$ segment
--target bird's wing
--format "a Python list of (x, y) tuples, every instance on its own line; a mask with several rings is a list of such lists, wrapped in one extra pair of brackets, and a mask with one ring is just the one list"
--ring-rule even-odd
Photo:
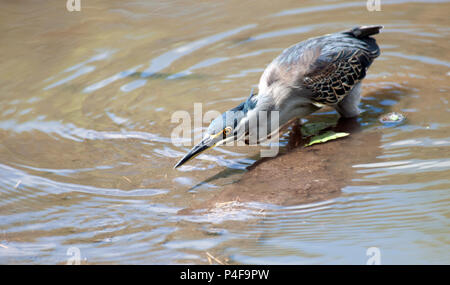
[(382, 26), (361, 26), (348, 31), (310, 39), (292, 46), (282, 52), (265, 70), (260, 80), (259, 89), (261, 93), (270, 93), (269, 90), (278, 86), (291, 88), (293, 94), (307, 97), (314, 102), (330, 105), (336, 104), (346, 96), (351, 88), (365, 77), (367, 68), (380, 53), (379, 48), (374, 38), (370, 36), (378, 33)]
[(312, 100), (322, 104), (330, 105), (335, 104), (342, 100), (351, 88), (364, 78), (366, 74), (366, 70), (369, 66), (373, 59), (365, 50), (359, 49), (341, 49), (338, 52), (324, 56), (319, 56), (310, 66), (310, 67), (303, 77), (303, 86), (312, 91), (311, 96)]
[(367, 70), (375, 58), (379, 56), (380, 50), (375, 40), (369, 36), (379, 33), (382, 26), (361, 26), (346, 32), (325, 36), (317, 40), (317, 45), (320, 46), (320, 55), (310, 62), (309, 67), (303, 75), (303, 86), (312, 91), (311, 99), (319, 103), (330, 105), (337, 103), (347, 95), (349, 90), (364, 78)]

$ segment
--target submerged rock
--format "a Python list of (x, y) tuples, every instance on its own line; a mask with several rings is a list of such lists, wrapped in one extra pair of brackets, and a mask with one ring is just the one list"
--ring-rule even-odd
[(405, 120), (405, 116), (403, 114), (396, 112), (393, 112), (382, 115), (379, 119), (382, 124), (397, 124), (402, 122)]

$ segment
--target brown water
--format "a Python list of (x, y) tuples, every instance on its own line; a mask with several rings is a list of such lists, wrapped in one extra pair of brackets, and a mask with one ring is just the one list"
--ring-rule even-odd
[[(140, 263), (151, 264), (208, 263), (207, 252), (227, 263), (366, 264), (368, 247), (379, 247), (382, 263), (449, 263), (450, 173), (450, 101), (449, 1), (427, 1), (381, 0), (381, 12), (367, 12), (366, 1), (257, 1), (82, 1), (82, 12), (67, 13), (64, 1), (2, 1), (0, 13), (0, 239), (0, 263), (66, 263), (70, 246), (79, 248), (84, 263)], [(225, 111), (244, 99), (256, 84), (265, 66), (286, 47), (309, 37), (335, 32), (364, 24), (381, 24), (385, 26), (382, 34), (376, 36), (382, 52), (369, 71), (363, 91), (362, 114), (356, 123), (358, 131), (346, 139), (292, 152), (247, 168), (259, 160), (259, 148), (222, 147), (200, 156), (185, 167), (174, 170), (173, 165), (188, 148), (171, 144), (171, 115), (177, 110), (193, 111), (194, 102), (204, 103), (203, 110)], [(397, 126), (383, 126), (377, 118), (391, 110), (407, 115), (407, 121)], [(315, 122), (337, 122), (336, 112), (326, 110), (305, 119)], [(281, 140), (282, 152), (286, 152), (288, 140), (287, 135)]]

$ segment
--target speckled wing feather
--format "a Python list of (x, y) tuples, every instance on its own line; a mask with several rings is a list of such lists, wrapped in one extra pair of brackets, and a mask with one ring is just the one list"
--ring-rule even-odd
[(328, 105), (333, 105), (339, 102), (348, 94), (352, 87), (362, 80), (366, 76), (366, 71), (373, 61), (380, 53), (379, 49), (374, 39), (367, 36), (378, 32), (381, 26), (364, 27), (356, 28), (348, 32), (326, 36), (322, 38), (317, 39), (317, 44), (321, 45), (320, 55), (310, 64), (308, 70), (304, 73), (303, 80), (303, 86), (312, 91), (311, 99), (318, 103)]
[(329, 105), (335, 104), (342, 100), (351, 88), (359, 82), (365, 77), (367, 68), (371, 61), (370, 57), (367, 54), (360, 50), (354, 51), (341, 51), (335, 56), (331, 62), (321, 64), (317, 64), (316, 69), (309, 73), (304, 78), (304, 86), (312, 90), (312, 99), (319, 103)]

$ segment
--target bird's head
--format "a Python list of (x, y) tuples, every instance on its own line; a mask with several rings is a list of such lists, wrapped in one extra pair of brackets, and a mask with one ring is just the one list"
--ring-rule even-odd
[(206, 150), (214, 147), (218, 145), (223, 145), (227, 143), (246, 139), (249, 133), (249, 113), (254, 110), (257, 100), (253, 94), (250, 94), (247, 100), (236, 107), (222, 114), (211, 122), (202, 141), (196, 145), (173, 167), (176, 168), (184, 164)]

